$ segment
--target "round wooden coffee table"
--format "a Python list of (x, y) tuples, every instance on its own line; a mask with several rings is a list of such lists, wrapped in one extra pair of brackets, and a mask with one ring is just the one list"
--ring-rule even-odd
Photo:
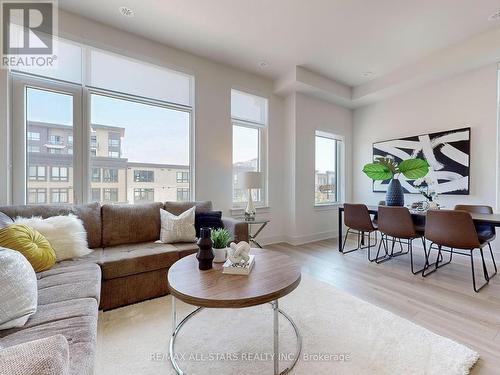
[[(243, 308), (267, 303), (271, 303), (273, 311), (274, 365), (274, 374), (286, 374), (294, 367), (299, 358), (302, 344), (300, 334), (297, 327), (291, 318), (286, 313), (279, 309), (278, 299), (290, 293), (299, 285), (301, 278), (300, 268), (289, 256), (276, 252), (259, 249), (252, 249), (250, 253), (255, 255), (255, 263), (252, 270), (248, 276), (222, 274), (222, 264), (215, 264), (211, 270), (203, 271), (198, 270), (198, 262), (194, 253), (177, 261), (168, 271), (168, 284), (172, 299), (172, 333), (169, 350), (170, 360), (175, 371), (179, 374), (185, 374), (180, 368), (176, 361), (175, 348), (175, 340), (180, 330), (185, 323), (204, 308)], [(279, 367), (279, 313), (289, 321), (295, 332), (297, 339), (297, 349), (293, 361), (290, 366), (280, 372)], [(177, 324), (175, 300), (177, 298), (184, 302), (199, 307), (188, 315)]]

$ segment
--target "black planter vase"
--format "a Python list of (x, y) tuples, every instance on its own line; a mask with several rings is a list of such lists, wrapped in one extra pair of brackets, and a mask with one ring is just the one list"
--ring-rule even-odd
[(200, 237), (197, 244), (199, 248), (196, 258), (197, 257), (199, 264), (199, 270), (208, 270), (212, 268), (212, 263), (215, 256), (212, 247), (211, 232), (211, 228), (200, 228)]
[(388, 187), (386, 195), (386, 205), (389, 206), (404, 206), (404, 191), (399, 180), (397, 179), (392, 179), (389, 184)]

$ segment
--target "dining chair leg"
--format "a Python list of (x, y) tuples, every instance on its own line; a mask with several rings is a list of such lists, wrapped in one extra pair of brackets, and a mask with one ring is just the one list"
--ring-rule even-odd
[[(441, 245), (437, 245), (433, 242), (432, 242), (427, 252), (425, 252), (426, 258), (425, 265), (422, 271), (422, 277), (426, 277), (433, 273), (437, 271), (438, 267), (439, 259), (439, 254), (441, 253), (440, 246)], [(438, 253), (437, 257), (436, 262), (435, 262), (431, 264), (429, 262), (429, 258), (434, 245), (438, 246)], [(430, 271), (426, 273), (426, 269), (427, 271), (431, 266), (435, 267)]]
[[(387, 241), (388, 241), (388, 236), (383, 234), (382, 235), (381, 242), (380, 242), (375, 260), (376, 263), (379, 264), (391, 259), (391, 257), (389, 253)], [(382, 243), (384, 245), (385, 255), (381, 257), (379, 257), (381, 247)]]
[(488, 276), (490, 279), (497, 274), (497, 267), (493, 253), (491, 245), (492, 244), (488, 242), (488, 245), (489, 249), (493, 264), (494, 268), (494, 273), (492, 275), (488, 275)]
[(413, 253), (413, 239), (411, 240), (410, 245), (409, 251), (410, 251), (411, 271), (414, 275), (421, 273), (426, 269), (428, 260), (427, 256), (426, 245), (424, 237), (421, 237), (422, 241), (423, 248), (425, 257), (425, 261), (424, 266), (420, 269), (416, 271), (414, 270)]
[[(489, 283), (489, 280), (487, 278), (485, 282), (478, 288), (476, 284), (475, 270), (474, 267), (474, 249), (472, 249), (470, 254), (471, 264), (472, 274), (473, 288), (476, 293), (480, 291), (483, 288)], [(484, 263), (484, 257), (482, 257), (483, 261), (483, 273), (485, 268)], [(481, 253), (482, 255), (482, 250)]]
[(440, 258), (439, 262), (441, 262), (438, 266), (438, 268), (440, 268), (450, 263), (451, 263), (453, 256), (453, 248), (450, 248), (450, 257), (448, 261), (443, 263), (442, 263), (444, 258), (441, 251), (440, 252)]
[(360, 231), (356, 231), (357, 239), (357, 247), (353, 249), (347, 250), (345, 250), (346, 243), (348, 238), (349, 234), (354, 231), (350, 228), (348, 228), (345, 235), (341, 248), (341, 252), (342, 254), (346, 254), (359, 250), (368, 249), (368, 252), (370, 252), (370, 248), (377, 245), (377, 235), (375, 231), (375, 245), (371, 244), (371, 233), (367, 231), (368, 237), (368, 244), (367, 246), (363, 246), (362, 241), (362, 236), (363, 238), (365, 232)]

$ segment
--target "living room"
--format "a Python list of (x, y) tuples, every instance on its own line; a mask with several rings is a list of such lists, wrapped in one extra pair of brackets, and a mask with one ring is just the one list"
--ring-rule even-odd
[[(500, 248), (494, 229), (500, 225), (500, 139), (499, 120), (500, 5), (499, 1), (372, 2), (364, 0), (244, 2), (214, 1), (44, 1), (32, 2), (2, 1), (2, 66), (0, 80), (0, 374), (62, 374), (335, 373), (496, 374), (500, 363), (500, 279), (495, 277)], [(226, 263), (240, 263), (249, 275), (224, 275)]]

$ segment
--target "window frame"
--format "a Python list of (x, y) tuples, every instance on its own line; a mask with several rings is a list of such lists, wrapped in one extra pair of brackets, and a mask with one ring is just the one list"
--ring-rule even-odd
[[(65, 204), (69, 203), (69, 188), (50, 188), (50, 203), (53, 204)], [(53, 198), (53, 194), (58, 194), (59, 199), (58, 200), (57, 202), (54, 202)], [(66, 199), (65, 201), (61, 201), (61, 195), (62, 193), (66, 195)]]
[[(73, 118), (72, 129), (74, 139), (82, 139), (83, 121), (82, 98), (83, 89), (81, 85), (77, 85), (17, 72), (10, 72), (12, 107), (12, 169), (12, 204), (26, 204), (28, 200), (28, 184), (29, 180), (27, 163), (28, 159), (28, 148), (32, 146), (27, 139), (27, 123), (25, 107), (25, 94), (29, 88), (71, 96)], [(75, 142), (73, 148), (74, 152), (72, 156), (73, 179), (72, 200), (76, 205), (84, 202), (82, 178), (83, 172), (83, 142)]]
[[(177, 187), (176, 194), (176, 195), (177, 202), (186, 202), (190, 200), (190, 188), (181, 187)], [(185, 200), (179, 200), (179, 194), (183, 194), (182, 195), (186, 193), (186, 189), (187, 191), (187, 199)]]
[[(154, 202), (154, 188), (134, 188), (133, 191), (133, 197), (134, 205), (137, 201), (137, 203), (144, 202)], [(141, 198), (142, 196), (146, 196), (150, 193), (152, 193), (152, 200), (146, 199), (137, 199), (138, 194)]]
[[(50, 181), (55, 182), (68, 182), (69, 180), (69, 167), (65, 166), (50, 166)], [(65, 177), (61, 176), (61, 171), (62, 171), (64, 170), (66, 171), (66, 175)], [(56, 177), (53, 173), (56, 168), (59, 172), (57, 176)]]
[(335, 192), (336, 200), (322, 203), (318, 203), (315, 196), (316, 192), (315, 183), (313, 184), (314, 189), (313, 193), (314, 207), (317, 208), (333, 206), (337, 206), (343, 202), (345, 194), (345, 137), (328, 131), (319, 130), (315, 130), (314, 135), (314, 157), (313, 180), (315, 182), (316, 176), (316, 138), (319, 137), (334, 140), (336, 147), (336, 167), (335, 176), (336, 194)]
[[(154, 171), (142, 169), (133, 169), (133, 181), (135, 182), (150, 183), (154, 183), (155, 181), (155, 175)], [(142, 173), (146, 172), (147, 176), (149, 177), (150, 173), (152, 178), (153, 179), (142, 179), (140, 178), (142, 174)]]
[[(27, 204), (46, 204), (48, 203), (47, 188), (28, 188), (27, 191)], [(41, 194), (39, 193), (43, 193), (45, 197), (44, 201), (43, 202), (39, 202), (38, 199), (38, 194)], [(29, 202), (29, 195), (31, 194), (35, 194), (36, 198), (36, 201), (34, 202)]]
[[(119, 193), (118, 188), (103, 188), (102, 191), (102, 202), (105, 203), (117, 203), (119, 200)], [(116, 193), (116, 200), (105, 200), (106, 194), (108, 191), (110, 195), (110, 198), (112, 193)]]
[[(188, 183), (190, 182), (189, 173), (188, 171), (176, 171), (176, 183)], [(181, 176), (179, 179), (179, 175)], [(188, 177), (185, 177), (186, 176)]]
[[(31, 166), (27, 166), (28, 174), (28, 181), (47, 181), (47, 166), (43, 165), (33, 165)], [(35, 174), (33, 175), (30, 174), (30, 168), (35, 168)], [(42, 167), (43, 171), (43, 175), (42, 176), (39, 172)]]

